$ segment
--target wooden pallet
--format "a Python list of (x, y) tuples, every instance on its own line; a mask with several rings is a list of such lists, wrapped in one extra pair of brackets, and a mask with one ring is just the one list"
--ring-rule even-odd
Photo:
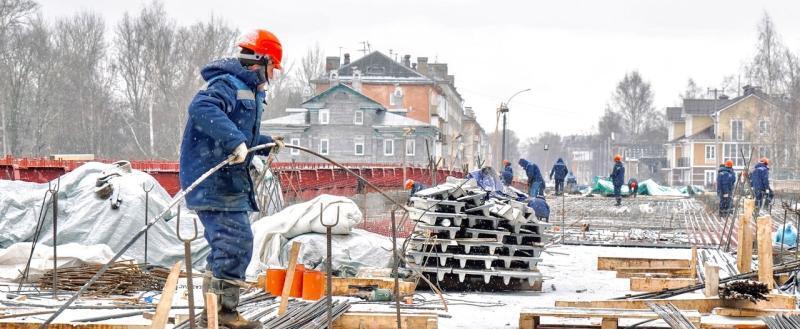
[(655, 292), (667, 289), (683, 288), (684, 287), (691, 286), (697, 283), (697, 279), (685, 278), (661, 278), (649, 276), (645, 277), (631, 277), (629, 290), (637, 292)]
[(597, 270), (603, 270), (614, 271), (619, 268), (640, 267), (676, 267), (689, 268), (690, 260), (686, 259), (668, 259), (646, 258), (609, 257), (598, 257), (597, 264)]
[[(541, 323), (541, 317), (576, 318), (601, 318), (601, 329), (616, 329), (620, 318), (639, 319), (657, 319), (661, 318), (654, 312), (648, 309), (620, 309), (598, 308), (544, 307), (539, 307), (535, 308), (525, 308), (520, 312), (519, 329), (536, 329)], [(695, 311), (681, 311), (689, 320), (699, 328), (701, 316), (699, 312)]]
[[(378, 312), (346, 312), (339, 317), (333, 324), (333, 329), (349, 329), (353, 328), (358, 329), (393, 329), (397, 328), (396, 313)], [(436, 314), (428, 313), (416, 313), (410, 314), (406, 313), (401, 315), (402, 328), (407, 329), (438, 329), (438, 318)]]

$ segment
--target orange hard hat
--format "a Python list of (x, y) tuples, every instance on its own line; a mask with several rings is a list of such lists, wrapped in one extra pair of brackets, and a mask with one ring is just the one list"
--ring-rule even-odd
[(765, 157), (761, 159), (760, 162), (761, 162), (767, 165), (769, 164), (769, 159)]
[(410, 190), (413, 186), (415, 182), (411, 179), (407, 179), (404, 186), (406, 190)]
[(503, 160), (503, 165), (507, 165), (511, 163), (510, 162), (509, 160)]
[(729, 168), (732, 168), (734, 164), (732, 160), (728, 160), (725, 162), (725, 166)]
[(614, 161), (620, 161), (622, 160), (622, 156), (618, 154), (617, 153), (614, 157)]
[(281, 69), (282, 51), (282, 47), (281, 43), (273, 33), (263, 29), (257, 29), (243, 35), (240, 40), (237, 46), (251, 50), (259, 55), (268, 55), (272, 61), (273, 64), (276, 69)]

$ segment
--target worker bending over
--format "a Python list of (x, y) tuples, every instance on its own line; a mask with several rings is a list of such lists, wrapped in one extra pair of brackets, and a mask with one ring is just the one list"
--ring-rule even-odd
[(535, 197), (537, 195), (544, 195), (545, 184), (542, 176), (538, 166), (535, 164), (524, 159), (520, 159), (519, 164), (525, 171), (528, 178), (528, 185), (531, 197)]

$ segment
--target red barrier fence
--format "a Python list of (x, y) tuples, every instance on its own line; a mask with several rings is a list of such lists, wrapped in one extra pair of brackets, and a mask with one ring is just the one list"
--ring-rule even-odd
[[(362, 189), (356, 178), (343, 170), (327, 163), (308, 163), (272, 163), (273, 171), (279, 175), (285, 196), (306, 200), (321, 194), (330, 194), (346, 196), (354, 195)], [(50, 181), (90, 161), (76, 160), (55, 160), (36, 158), (22, 158), (6, 157), (0, 159), (0, 179), (25, 181), (41, 183)], [(347, 163), (342, 164), (357, 173), (378, 187), (392, 189), (403, 188), (403, 167), (398, 164)], [(177, 162), (154, 161), (130, 161), (133, 168), (151, 174), (172, 196), (180, 190), (179, 177), (179, 166)], [(432, 182), (431, 171), (425, 168), (413, 167), (406, 167), (406, 178), (410, 178), (430, 186)], [(463, 177), (463, 173), (459, 171), (441, 169), (436, 171), (436, 183), (442, 183), (448, 176)], [(99, 159), (94, 162), (111, 163), (115, 160)]]

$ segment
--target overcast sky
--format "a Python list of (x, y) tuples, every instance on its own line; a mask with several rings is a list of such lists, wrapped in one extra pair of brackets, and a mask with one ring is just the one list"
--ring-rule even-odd
[[(724, 76), (738, 73), (745, 61), (753, 55), (757, 25), (765, 10), (771, 15), (784, 43), (795, 52), (800, 52), (800, 0), (769, 1), (724, 0), (716, 1), (681, 0), (491, 1), (480, 0), (416, 1), (351, 0), (273, 1), (167, 0), (164, 7), (181, 24), (189, 24), (216, 15), (242, 31), (260, 27), (270, 29), (281, 39), (287, 60), (298, 60), (308, 47), (318, 43), (329, 56), (339, 55), (340, 47), (354, 58), (361, 57), (361, 41), (369, 41), (373, 50), (429, 57), (430, 61), (447, 62), (467, 105), (476, 110), (480, 122), (489, 133), (494, 129), (496, 106), (518, 90), (532, 88), (531, 92), (517, 96), (511, 103), (510, 127), (524, 137), (532, 137), (548, 130), (564, 134), (593, 132), (616, 84), (628, 71), (637, 70), (653, 85), (656, 108), (676, 105), (689, 77), (694, 78), (701, 87), (718, 87)], [(125, 11), (135, 13), (148, 1), (68, 0), (39, 0), (46, 17), (53, 18), (83, 10), (100, 12), (112, 27)]]

